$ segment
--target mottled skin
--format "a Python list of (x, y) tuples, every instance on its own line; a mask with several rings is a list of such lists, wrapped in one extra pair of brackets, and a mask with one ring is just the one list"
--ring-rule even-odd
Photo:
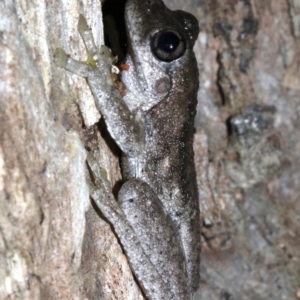
[[(193, 137), (194, 119), (196, 111), (196, 96), (198, 88), (198, 74), (197, 63), (192, 48), (194, 41), (198, 34), (198, 23), (191, 15), (181, 11), (174, 12), (167, 9), (161, 1), (139, 1), (128, 1), (126, 9), (126, 17), (129, 39), (129, 53), (127, 59), (127, 63), (130, 67), (128, 72), (124, 73), (122, 79), (129, 89), (134, 91), (138, 98), (142, 98), (138, 105), (153, 106), (145, 112), (145, 139), (142, 145), (141, 154), (133, 158), (125, 155), (123, 159), (123, 175), (125, 179), (140, 178), (149, 184), (156, 193), (178, 229), (186, 257), (188, 273), (191, 285), (193, 289), (197, 288), (199, 276), (199, 254), (200, 250), (199, 241), (199, 213), (193, 147)], [(160, 61), (154, 58), (149, 45), (150, 36), (155, 32), (166, 28), (174, 28), (183, 33), (188, 44), (185, 54), (177, 60), (170, 63)], [(158, 92), (155, 88), (163, 79), (168, 89)], [(184, 27), (188, 23), (192, 26), (185, 32)], [(141, 26), (141, 20), (147, 20)], [(185, 18), (188, 22), (184, 23)]]
[[(85, 43), (89, 57), (87, 63), (79, 62), (67, 57), (61, 49), (57, 53), (57, 63), (68, 70), (86, 78), (95, 98), (96, 105), (104, 118), (110, 133), (122, 151), (122, 170), (125, 183), (118, 194), (120, 206), (115, 202), (107, 182), (91, 156), (88, 161), (100, 188), (91, 195), (101, 211), (112, 224), (121, 242), (133, 270), (144, 292), (149, 299), (191, 299), (199, 283), (200, 247), (199, 210), (193, 149), (193, 126), (196, 109), (196, 98), (198, 86), (198, 68), (192, 48), (198, 33), (198, 22), (192, 15), (181, 11), (171, 11), (165, 7), (161, 0), (128, 0), (126, 6), (126, 21), (129, 48), (126, 62), (130, 69), (122, 73), (122, 80), (126, 86), (126, 96), (122, 98), (111, 82), (111, 61), (104, 47), (98, 50), (83, 17), (79, 20), (79, 30)], [(185, 45), (180, 57), (168, 62), (161, 60), (154, 52), (151, 41), (156, 33), (166, 29), (178, 32)]]

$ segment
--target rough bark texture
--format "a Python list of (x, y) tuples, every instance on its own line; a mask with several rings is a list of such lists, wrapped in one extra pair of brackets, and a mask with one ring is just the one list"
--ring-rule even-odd
[[(201, 30), (195, 49), (200, 69), (200, 82), (198, 114), (196, 124), (195, 147), (202, 216), (202, 239), (201, 286), (197, 299), (205, 300), (218, 299), (275, 299), (300, 299), (300, 200), (300, 122), (300, 2), (296, 0), (263, 1), (255, 0), (165, 0), (170, 8), (187, 10), (194, 13), (199, 19)], [(0, 258), (0, 299), (142, 299), (140, 291), (135, 283), (122, 250), (110, 227), (90, 203), (88, 185), (88, 174), (85, 163), (86, 150), (99, 150), (99, 160), (108, 171), (113, 187), (120, 181), (117, 151), (109, 142), (102, 124), (93, 125), (100, 117), (93, 104), (93, 100), (85, 81), (55, 66), (52, 56), (56, 47), (62, 47), (75, 58), (82, 59), (85, 52), (77, 30), (78, 15), (83, 12), (93, 30), (99, 45), (102, 41), (101, 9), (99, 0), (73, 1), (15, 1), (5, 0), (0, 3)]]
[(300, 155), (299, 97), (300, 77), (300, 2), (296, 0), (260, 1), (217, 0), (199, 1), (173, 1), (168, 4), (193, 12), (200, 20), (201, 32), (195, 49), (200, 67), (200, 84), (197, 129), (195, 144), (203, 227), (202, 232), (203, 244), (201, 270), (201, 287), (199, 293), (199, 300), (219, 299), (300, 299), (300, 231), (300, 185), (299, 161)]
[(141, 294), (135, 283), (122, 250), (109, 225), (96, 214), (90, 203), (85, 160), (86, 154), (84, 146), (89, 149), (101, 149), (99, 157), (104, 167), (111, 171), (108, 174), (113, 184), (120, 178), (117, 158), (108, 147), (99, 133), (99, 125), (91, 126), (101, 117), (94, 106), (93, 98), (85, 81), (57, 67), (54, 63), (53, 55), (56, 47), (62, 47), (76, 58), (80, 59), (84, 49), (77, 30), (78, 15), (84, 13), (93, 29), (98, 44), (102, 44), (101, 6), (99, 1), (6, 1), (0, 3), (0, 99), (1, 103), (0, 118), (0, 299), (141, 299)]

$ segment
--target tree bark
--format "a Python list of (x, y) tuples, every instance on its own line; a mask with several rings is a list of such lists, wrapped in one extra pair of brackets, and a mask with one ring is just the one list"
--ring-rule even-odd
[[(195, 157), (200, 198), (202, 233), (201, 285), (197, 295), (200, 300), (223, 299), (300, 299), (300, 252), (299, 216), (300, 212), (300, 142), (299, 108), (300, 102), (300, 2), (296, 0), (263, 1), (255, 0), (165, 0), (169, 8), (189, 10), (198, 17), (201, 30), (195, 48), (200, 74), (195, 140)], [(101, 4), (99, 0), (72, 1), (17, 1), (5, 0), (0, 3), (0, 247), (0, 299), (144, 299), (132, 275), (125, 256), (109, 224), (91, 204), (89, 196), (89, 174), (85, 164), (86, 151), (97, 151), (101, 164), (106, 168), (113, 187), (118, 186), (121, 180), (117, 150), (106, 134), (99, 112), (95, 108), (92, 96), (85, 80), (58, 68), (54, 63), (53, 55), (56, 48), (61, 47), (74, 58), (84, 59), (84, 47), (77, 30), (78, 15), (84, 14), (93, 30), (98, 45), (103, 43)]]
[(78, 17), (80, 13), (84, 14), (93, 30), (98, 45), (103, 44), (101, 5), (100, 1), (12, 1), (6, 0), (0, 4), (1, 21), (0, 52), (0, 99), (1, 103), (0, 118), (0, 198), (0, 299), (142, 299), (139, 289), (135, 283), (126, 259), (118, 242), (109, 225), (98, 216), (90, 203), (87, 170), (85, 160), (87, 150), (101, 149), (99, 156), (106, 169), (110, 170), (109, 177), (113, 184), (120, 178), (118, 159), (108, 147), (99, 133), (98, 125), (92, 125), (99, 120), (100, 116), (94, 105), (93, 98), (85, 80), (69, 73), (54, 64), (54, 52), (57, 47), (63, 47), (71, 56), (81, 59), (85, 49), (77, 31)]
[(249, 1), (221, 0), (195, 1), (191, 0), (183, 1), (181, 7), (178, 0), (176, 6), (194, 13), (199, 19), (201, 30), (195, 49), (200, 69), (200, 85), (198, 101), (198, 114), (196, 124), (195, 146), (202, 216), (202, 234), (201, 285), (198, 298), (202, 300), (221, 299), (300, 299), (300, 270), (299, 265), (300, 253), (299, 216), (300, 208), (299, 163), (300, 153), (299, 98), (300, 76), (300, 2), (295, 0), (261, 1), (253, 0)]

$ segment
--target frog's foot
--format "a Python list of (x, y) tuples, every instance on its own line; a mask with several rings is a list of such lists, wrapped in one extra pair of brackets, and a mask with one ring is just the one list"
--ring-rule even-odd
[(82, 14), (79, 17), (78, 26), (78, 30), (83, 40), (86, 49), (87, 55), (87, 59), (86, 63), (92, 66), (96, 66), (97, 61), (99, 60), (100, 54), (98, 49), (96, 46), (92, 32), (91, 28), (89, 27), (85, 18)]
[(112, 59), (110, 50), (105, 46), (101, 46), (99, 50), (95, 43), (92, 31), (88, 26), (85, 17), (82, 15), (80, 15), (78, 23), (78, 30), (83, 40), (87, 54), (87, 61), (79, 61), (72, 58), (67, 55), (63, 49), (59, 48), (56, 49), (54, 57), (55, 57), (55, 63), (59, 66), (65, 69), (82, 77), (87, 77), (97, 69), (103, 69), (104, 65), (112, 65), (113, 57)]
[(82, 77), (86, 77), (89, 75), (91, 67), (87, 64), (84, 62), (78, 61), (68, 56), (62, 48), (57, 48), (54, 55), (55, 61), (55, 62), (58, 66), (63, 68)]

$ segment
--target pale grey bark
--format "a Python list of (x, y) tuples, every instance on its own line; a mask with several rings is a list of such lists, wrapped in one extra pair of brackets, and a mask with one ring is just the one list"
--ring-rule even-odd
[(94, 106), (93, 99), (85, 80), (72, 75), (57, 67), (54, 63), (53, 54), (56, 47), (62, 47), (79, 60), (83, 47), (77, 29), (78, 15), (84, 13), (93, 28), (98, 44), (102, 43), (102, 27), (101, 6), (99, 1), (6, 1), (0, 3), (0, 135), (0, 299), (141, 299), (140, 291), (136, 285), (121, 248), (109, 225), (96, 215), (90, 203), (85, 160), (86, 154), (84, 147), (100, 147), (102, 164), (110, 171), (109, 176), (113, 183), (120, 178), (117, 159), (105, 144), (99, 134), (93, 134), (94, 128), (84, 129), (83, 125), (90, 126), (99, 120), (100, 116)]
[[(300, 171), (300, 128), (299, 124), (300, 86), (300, 2), (293, 0), (263, 1), (257, 0), (246, 1), (218, 0), (199, 1), (187, 0), (180, 6), (196, 14), (200, 21), (201, 31), (195, 48), (200, 68), (200, 84), (196, 141), (196, 155), (203, 226), (202, 231), (203, 243), (201, 269), (201, 286), (198, 298), (202, 300), (221, 299), (255, 300), (275, 299), (300, 299), (300, 270), (299, 266), (300, 254)], [(258, 130), (245, 130), (248, 125), (242, 124), (234, 127), (247, 115), (258, 126), (266, 128)], [(245, 132), (239, 135), (233, 132), (238, 129)]]

